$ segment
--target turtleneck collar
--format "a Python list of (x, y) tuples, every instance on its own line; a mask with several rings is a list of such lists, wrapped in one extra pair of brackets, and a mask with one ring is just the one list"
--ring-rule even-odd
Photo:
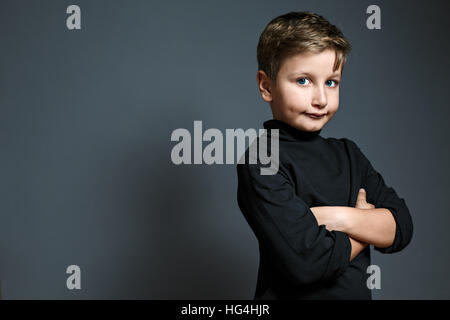
[(291, 126), (283, 121), (275, 119), (264, 121), (263, 125), (265, 129), (279, 129), (279, 134), (280, 140), (297, 141), (305, 141), (317, 139), (322, 129), (317, 131), (304, 131)]

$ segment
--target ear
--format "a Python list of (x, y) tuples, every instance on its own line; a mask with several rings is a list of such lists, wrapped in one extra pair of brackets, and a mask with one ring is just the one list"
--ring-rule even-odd
[(273, 98), (272, 95), (272, 82), (271, 80), (263, 70), (258, 70), (257, 77), (258, 86), (262, 99), (266, 102), (271, 102)]

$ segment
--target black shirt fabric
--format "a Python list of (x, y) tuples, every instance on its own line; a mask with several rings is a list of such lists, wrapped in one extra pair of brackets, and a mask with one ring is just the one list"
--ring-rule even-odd
[[(258, 240), (260, 257), (256, 289), (254, 299), (372, 299), (371, 292), (366, 283), (369, 275), (366, 271), (371, 262), (369, 245), (350, 262), (351, 246), (349, 237), (345, 232), (327, 230), (324, 225), (319, 225), (310, 208), (316, 206), (344, 206), (355, 207), (359, 189), (365, 188), (367, 201), (376, 207), (389, 209), (396, 222), (395, 240), (389, 248), (373, 248), (382, 253), (393, 253), (401, 250), (411, 242), (413, 226), (409, 210), (403, 199), (399, 197), (394, 189), (386, 185), (382, 177), (374, 168), (355, 143), (347, 138), (323, 138), (320, 134), (321, 130), (314, 132), (301, 131), (280, 120), (272, 119), (263, 123), (267, 132), (268, 150), (270, 151), (270, 143), (271, 129), (279, 129), (279, 167), (276, 175), (262, 175), (259, 168), (268, 166), (259, 163), (250, 165), (248, 160), (237, 165), (238, 183), (237, 199), (239, 207)], [(249, 147), (243, 155), (248, 159)]]

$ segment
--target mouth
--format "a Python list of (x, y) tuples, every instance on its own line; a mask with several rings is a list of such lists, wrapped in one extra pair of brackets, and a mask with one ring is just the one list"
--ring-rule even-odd
[(313, 119), (320, 119), (325, 118), (323, 117), (327, 114), (325, 113), (320, 114), (318, 113), (306, 113), (306, 115)]

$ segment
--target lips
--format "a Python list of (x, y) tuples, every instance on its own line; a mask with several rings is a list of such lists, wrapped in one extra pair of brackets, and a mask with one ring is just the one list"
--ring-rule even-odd
[(323, 114), (317, 113), (307, 113), (307, 115), (312, 117), (319, 118), (323, 117), (326, 113), (321, 113)]

